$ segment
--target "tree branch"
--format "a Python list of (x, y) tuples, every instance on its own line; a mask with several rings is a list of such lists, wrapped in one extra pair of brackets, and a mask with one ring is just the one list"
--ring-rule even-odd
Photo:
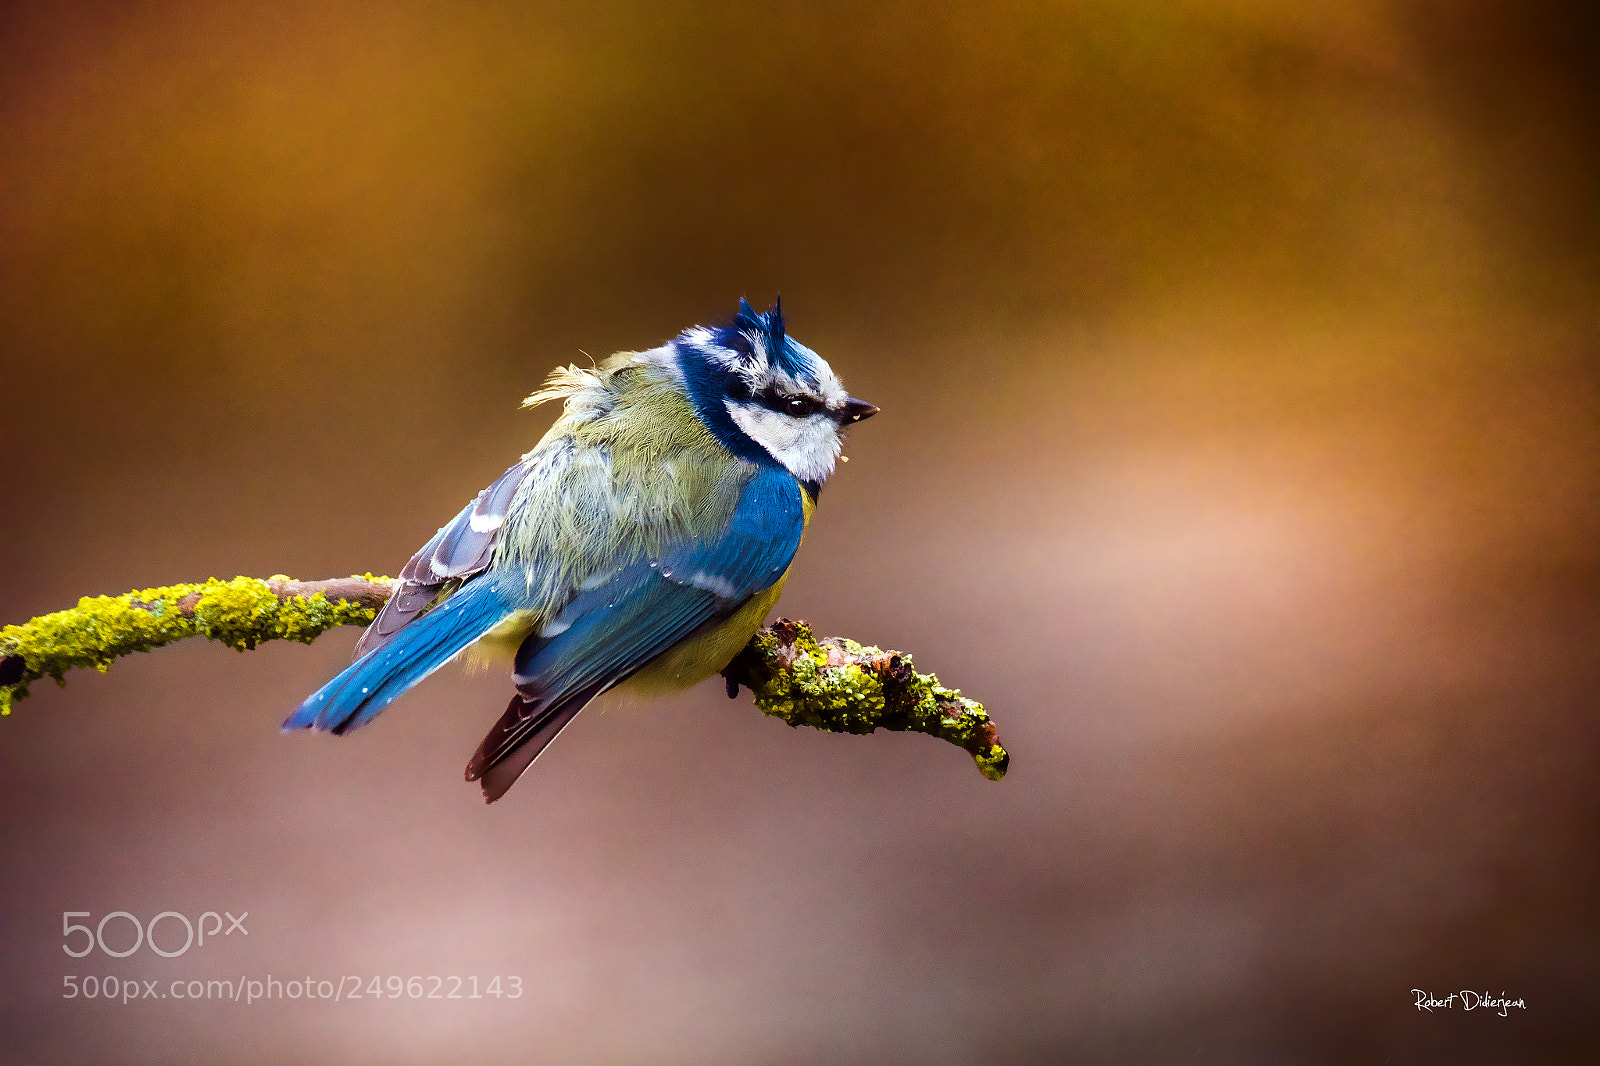
[(104, 673), (115, 659), (199, 635), (245, 651), (271, 639), (294, 639), (308, 644), (332, 627), (368, 624), (392, 592), (392, 581), (367, 575), (305, 583), (281, 575), (265, 580), (243, 577), (138, 590), (114, 597), (83, 597), (75, 608), (38, 617), (24, 624), (0, 627), (0, 714), (10, 714), (13, 705), (28, 695), (30, 684), (48, 675), (64, 686), (66, 671), (90, 666)]
[[(116, 659), (199, 635), (246, 652), (266, 640), (287, 639), (310, 643), (329, 629), (345, 625), (367, 625), (393, 592), (393, 580), (368, 574), (306, 583), (279, 574), (266, 580), (244, 577), (138, 590), (114, 597), (84, 597), (76, 607), (0, 628), (0, 715), (10, 715), (13, 706), (28, 695), (30, 683), (49, 676), (64, 686), (67, 670), (89, 667), (105, 672)], [(807, 623), (781, 619), (760, 630), (723, 672), (731, 698), (741, 685), (751, 689), (759, 709), (794, 726), (805, 725), (829, 731), (865, 734), (878, 729), (923, 732), (968, 750), (985, 778), (1001, 780), (1009, 759), (983, 706), (941, 686), (935, 676), (915, 673), (909, 655), (863, 646), (846, 638), (814, 638)]]
[(926, 733), (966, 749), (984, 776), (998, 782), (1008, 769), (1009, 756), (998, 740), (995, 728), (982, 705), (940, 685), (936, 676), (916, 673), (910, 655), (862, 645), (847, 638), (827, 637), (817, 641), (806, 622), (781, 618), (759, 631), (722, 673), (732, 699), (741, 685), (751, 689), (759, 709), (788, 723), (837, 732), (868, 734), (879, 728)]

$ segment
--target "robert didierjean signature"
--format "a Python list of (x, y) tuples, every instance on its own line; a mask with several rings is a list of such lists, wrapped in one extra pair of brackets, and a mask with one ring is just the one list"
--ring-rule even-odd
[(1526, 1010), (1525, 1001), (1521, 998), (1512, 998), (1503, 990), (1498, 997), (1487, 991), (1462, 990), (1448, 994), (1442, 999), (1420, 989), (1412, 989), (1416, 1010), (1432, 1012), (1436, 1009), (1449, 1009), (1457, 1006), (1468, 1011), (1479, 1009), (1497, 1010), (1502, 1017), (1507, 1016), (1511, 1008)]

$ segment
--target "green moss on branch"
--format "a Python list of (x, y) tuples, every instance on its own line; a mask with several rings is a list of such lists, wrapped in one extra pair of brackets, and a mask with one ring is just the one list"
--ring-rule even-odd
[(63, 686), (68, 670), (90, 667), (105, 673), (116, 659), (199, 635), (246, 652), (265, 640), (286, 639), (309, 643), (332, 627), (368, 624), (391, 590), (390, 580), (366, 575), (320, 582), (298, 582), (281, 575), (265, 580), (243, 577), (137, 590), (118, 596), (83, 597), (76, 607), (0, 628), (0, 714), (9, 715), (14, 704), (28, 695), (30, 683), (49, 676)]
[(804, 725), (828, 731), (867, 734), (879, 729), (920, 732), (943, 739), (969, 752), (983, 776), (1000, 781), (1008, 768), (1009, 756), (998, 740), (993, 723), (983, 706), (940, 684), (936, 676), (915, 672), (909, 655), (859, 644), (846, 638), (815, 638), (806, 623), (781, 618), (759, 632), (723, 673), (732, 697), (741, 685), (751, 689), (759, 709), (794, 726)]

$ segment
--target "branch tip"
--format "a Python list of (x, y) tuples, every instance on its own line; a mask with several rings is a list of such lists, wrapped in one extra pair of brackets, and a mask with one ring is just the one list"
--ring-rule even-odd
[(999, 743), (993, 724), (983, 705), (941, 685), (935, 675), (917, 673), (910, 655), (860, 644), (847, 638), (828, 637), (817, 640), (806, 622), (781, 617), (759, 632), (722, 673), (732, 692), (740, 685), (750, 688), (759, 709), (794, 726), (804, 725), (828, 731), (867, 734), (879, 729), (922, 732), (966, 749), (985, 778), (998, 781), (1005, 776), (1010, 756)]

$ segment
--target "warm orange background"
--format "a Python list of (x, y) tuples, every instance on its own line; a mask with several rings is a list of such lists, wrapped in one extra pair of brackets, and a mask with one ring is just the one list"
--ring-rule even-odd
[[(782, 604), (823, 629), (900, 648), (990, 705), (1014, 758), (1010, 777), (992, 785), (957, 750), (919, 736), (842, 737), (787, 729), (708, 684), (677, 701), (586, 713), (505, 801), (486, 810), (460, 769), (507, 696), (506, 679), (443, 671), (356, 737), (278, 736), (281, 717), (347, 658), (355, 633), (239, 654), (181, 645), (37, 692), (1, 725), (0, 1018), (10, 1061), (41, 1063), (558, 1063), (1547, 1062), (1581, 1058), (1600, 978), (1595, 841), (1600, 550), (1600, 146), (1593, 28), (1553, 3), (1356, 1), (1332, 11), (1272, 0), (1060, 4), (158, 3), (7, 4), (0, 74), (1, 621), (21, 620), (93, 594), (214, 575), (389, 573), (548, 424), (516, 404), (557, 363), (658, 341), (782, 290), (791, 328), (885, 413), (854, 433)], [(64, 1003), (65, 974), (154, 979), (518, 974), (518, 1002)], [(248, 931), (175, 959), (62, 955), (61, 912), (249, 910)], [(1513, 1016), (1415, 1011), (1411, 989), (1502, 991), (1529, 1003)]]

